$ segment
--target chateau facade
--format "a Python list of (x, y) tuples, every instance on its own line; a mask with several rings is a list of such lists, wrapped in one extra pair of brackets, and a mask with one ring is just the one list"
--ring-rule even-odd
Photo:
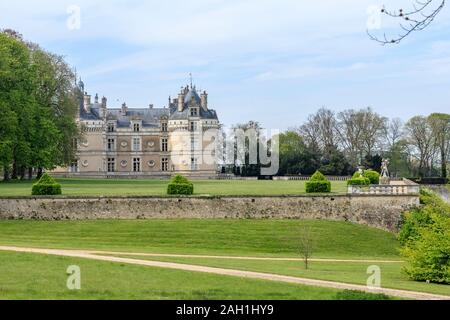
[(109, 109), (105, 96), (99, 101), (98, 94), (91, 102), (91, 96), (84, 91), (84, 85), (81, 81), (79, 86), (84, 95), (77, 121), (83, 132), (82, 137), (78, 143), (77, 161), (68, 169), (58, 169), (55, 173), (70, 176), (113, 177), (164, 177), (179, 173), (189, 176), (206, 178), (216, 176), (218, 169), (215, 159), (215, 135), (210, 132), (217, 132), (220, 125), (216, 111), (209, 108), (208, 103), (208, 95), (206, 91), (199, 94), (193, 85), (184, 87), (175, 99), (169, 98), (168, 107), (156, 108), (152, 105), (147, 108), (138, 109), (130, 108), (124, 103), (120, 109)]

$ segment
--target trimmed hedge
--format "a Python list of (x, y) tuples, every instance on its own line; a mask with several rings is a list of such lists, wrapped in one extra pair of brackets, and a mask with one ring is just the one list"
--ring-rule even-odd
[(46, 173), (44, 173), (39, 181), (32, 186), (32, 195), (61, 195), (62, 193), (61, 185), (56, 182), (56, 180)]
[[(363, 175), (363, 177), (369, 179), (369, 184), (375, 184), (373, 185), (379, 184), (380, 178), (380, 174), (377, 172), (373, 170), (369, 169), (370, 170), (364, 170)], [(355, 172), (354, 176), (353, 174), (353, 179), (360, 179), (360, 177), (359, 172)]]
[(326, 179), (324, 175), (321, 172), (317, 171), (316, 172), (310, 179), (310, 180), (306, 182), (306, 193), (330, 193), (331, 191), (331, 182)]
[(170, 183), (168, 186), (167, 193), (170, 195), (192, 195), (194, 190), (193, 184), (176, 184)]
[(336, 294), (336, 300), (345, 300), (349, 301), (366, 300), (391, 300), (391, 298), (383, 294), (376, 294), (368, 293), (360, 291), (349, 290), (345, 290)]
[(329, 181), (307, 181), (306, 184), (306, 192), (309, 193), (330, 193), (331, 191), (331, 182)]
[(370, 180), (367, 178), (362, 178), (358, 176), (357, 178), (353, 178), (353, 179), (347, 181), (347, 184), (350, 185), (370, 185)]
[(194, 192), (194, 185), (187, 178), (180, 175), (175, 175), (171, 180), (168, 186), (167, 190), (167, 194), (170, 195), (192, 195)]

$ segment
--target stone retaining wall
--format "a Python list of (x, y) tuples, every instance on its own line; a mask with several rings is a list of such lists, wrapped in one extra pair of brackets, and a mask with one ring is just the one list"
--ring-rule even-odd
[(339, 195), (334, 196), (242, 197), (193, 197), (181, 198), (141, 197), (123, 198), (119, 197), (89, 198), (64, 197), (60, 198), (0, 198), (0, 219), (67, 220), (108, 219), (169, 219), (173, 218), (224, 219), (321, 219), (341, 221), (348, 221), (372, 226), (391, 231), (396, 231), (403, 211), (420, 204), (418, 196), (403, 195), (399, 196), (379, 195)]

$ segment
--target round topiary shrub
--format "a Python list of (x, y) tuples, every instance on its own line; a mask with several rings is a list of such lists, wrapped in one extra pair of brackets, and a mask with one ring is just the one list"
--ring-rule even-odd
[(32, 195), (61, 195), (62, 193), (61, 185), (57, 183), (55, 179), (45, 172), (37, 183), (33, 184), (32, 189)]
[(321, 172), (317, 171), (316, 172), (310, 179), (310, 180), (306, 182), (306, 193), (330, 193), (331, 191), (331, 182), (326, 179), (324, 175)]
[(185, 177), (181, 175), (178, 174), (172, 178), (168, 186), (167, 190), (167, 194), (170, 195), (192, 195), (194, 192), (194, 188), (193, 183), (192, 183)]
[[(363, 175), (363, 177), (368, 179), (369, 180), (369, 184), (379, 184), (380, 178), (380, 174), (377, 172), (371, 169), (367, 170), (364, 170)], [(355, 172), (354, 176), (353, 174), (353, 179), (361, 178), (359, 172)]]

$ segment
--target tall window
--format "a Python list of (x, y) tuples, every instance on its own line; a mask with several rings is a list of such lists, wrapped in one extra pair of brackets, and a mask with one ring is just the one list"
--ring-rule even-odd
[(140, 158), (133, 158), (133, 172), (140, 172), (141, 170)]
[(108, 165), (108, 172), (115, 172), (115, 158), (108, 158), (107, 167)]
[(164, 122), (164, 123), (161, 124), (161, 131), (163, 132), (167, 132), (168, 130), (168, 124)]
[(133, 138), (133, 147), (132, 151), (139, 152), (137, 151), (141, 151), (141, 139), (139, 138)]
[(134, 133), (135, 132), (140, 132), (140, 124), (135, 123), (133, 126)]
[(190, 122), (190, 131), (197, 131), (197, 127), (198, 128), (197, 122)]
[(79, 172), (78, 165), (78, 161), (74, 161), (74, 163), (73, 161), (70, 167), (70, 172), (73, 173), (77, 173)]
[(170, 171), (169, 170), (169, 162), (168, 158), (162, 158), (161, 166), (161, 170), (164, 172)]
[(115, 139), (108, 139), (107, 148), (108, 151), (115, 151)]
[(191, 158), (191, 170), (196, 171), (194, 170), (198, 170), (198, 159), (196, 158)]
[(166, 138), (162, 138), (161, 141), (161, 148), (162, 152), (167, 152), (168, 150), (168, 139)]
[(197, 148), (197, 139), (193, 137), (191, 137), (191, 151), (195, 151)]

